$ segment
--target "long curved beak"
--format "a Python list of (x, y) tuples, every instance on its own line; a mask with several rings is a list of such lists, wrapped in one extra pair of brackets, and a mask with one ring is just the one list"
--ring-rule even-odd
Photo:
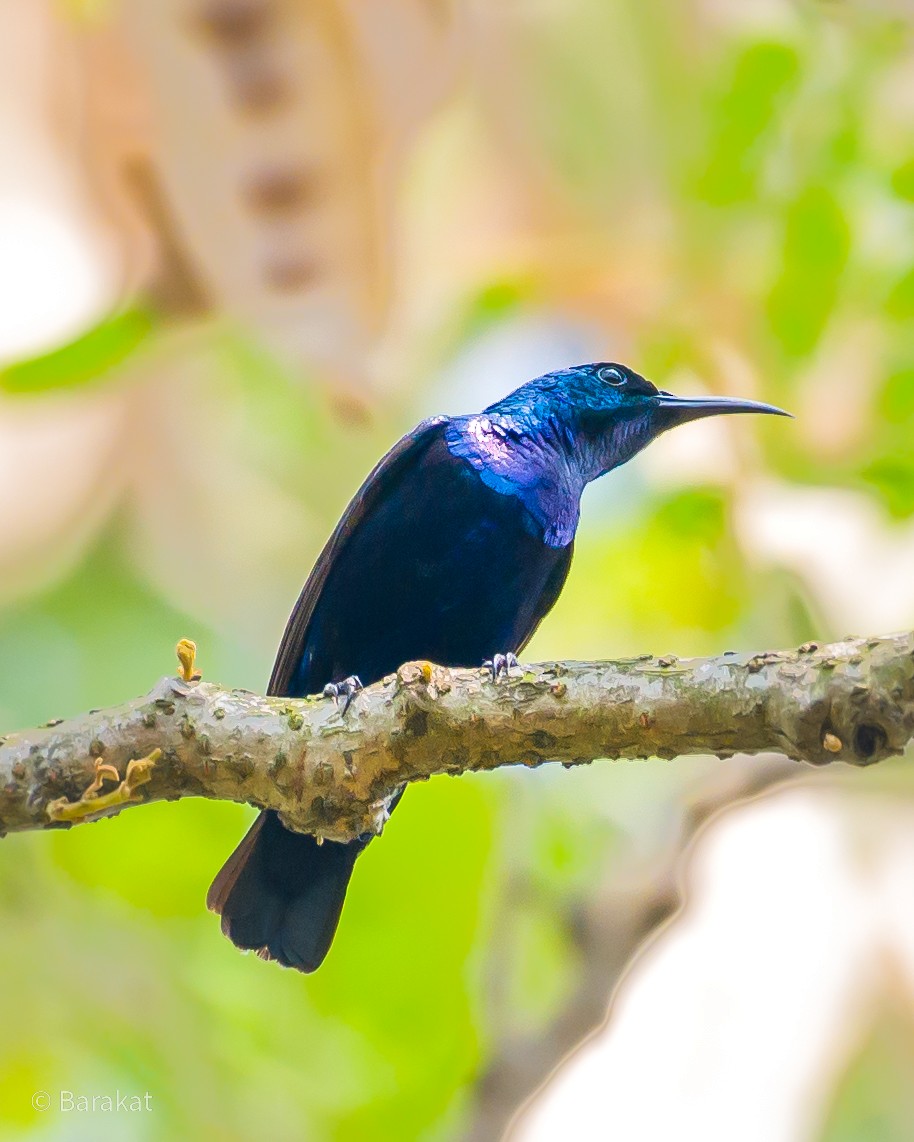
[(744, 413), (756, 413), (792, 417), (790, 413), (770, 404), (737, 398), (712, 396), (680, 398), (661, 390), (656, 399), (657, 407), (667, 412), (675, 423), (679, 424), (713, 415)]

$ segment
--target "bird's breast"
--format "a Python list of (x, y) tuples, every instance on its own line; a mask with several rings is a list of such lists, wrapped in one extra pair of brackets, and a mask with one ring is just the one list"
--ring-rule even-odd
[(548, 435), (522, 430), (515, 425), (510, 432), (486, 414), (478, 416), (454, 419), (446, 430), (445, 439), (449, 452), (470, 466), (485, 487), (507, 498), (517, 500), (525, 508), (524, 524), (532, 534), (550, 547), (563, 548), (572, 543), (578, 526), (581, 496), (586, 481), (573, 453), (569, 453), (565, 443)]
[(471, 465), (452, 455), (442, 441), (431, 448), (416, 472), (382, 500), (360, 524), (330, 572), (315, 609), (305, 653), (308, 657), (308, 678), (300, 681), (301, 689), (317, 689), (327, 681), (355, 672), (366, 684), (395, 670), (404, 661), (424, 657), (445, 665), (472, 666), (496, 652), (520, 647), (539, 620), (544, 589), (558, 560), (567, 559), (567, 553), (546, 543), (542, 530), (518, 497), (498, 493), (485, 485)]

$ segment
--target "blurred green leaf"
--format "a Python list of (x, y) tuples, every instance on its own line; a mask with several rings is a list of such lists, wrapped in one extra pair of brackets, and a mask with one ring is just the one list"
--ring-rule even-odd
[(908, 453), (902, 454), (882, 454), (861, 469), (861, 478), (875, 489), (883, 503), (892, 515), (898, 518), (906, 518), (914, 514), (914, 458)]
[(910, 1142), (914, 1111), (914, 1091), (910, 1079), (914, 1066), (914, 1024), (905, 994), (899, 994), (891, 1007), (883, 1010), (856, 1056), (849, 1062), (839, 1084), (818, 1142)]
[(800, 72), (800, 61), (795, 49), (781, 42), (752, 43), (737, 57), (729, 87), (710, 104), (712, 139), (704, 170), (698, 175), (697, 194), (711, 205), (722, 206), (748, 200), (756, 193), (764, 151), (760, 144), (766, 134), (776, 125), (779, 113), (796, 87)]
[(908, 322), (914, 315), (914, 268), (904, 273), (893, 285), (886, 301), (886, 313), (892, 318), (901, 322)]
[[(142, 812), (121, 816), (106, 827), (53, 832), (49, 838), (52, 859), (63, 875), (96, 891), (113, 893), (127, 904), (162, 918), (199, 918), (203, 898), (201, 894), (227, 854), (227, 838), (232, 837), (232, 819), (239, 840), (251, 813), (242, 806), (230, 806), (216, 815), (207, 803), (187, 800), (177, 804), (157, 803), (146, 806)], [(182, 853), (180, 861), (173, 858)]]
[(17, 394), (34, 394), (57, 389), (71, 389), (95, 383), (107, 377), (149, 340), (155, 326), (152, 316), (141, 309), (131, 309), (109, 318), (68, 344), (48, 353), (10, 365), (0, 371), (0, 389)]
[(892, 173), (891, 182), (892, 188), (896, 196), (906, 201), (914, 202), (914, 158), (910, 158), (895, 168)]
[(768, 298), (768, 317), (773, 334), (788, 355), (799, 357), (807, 355), (814, 349), (835, 306), (842, 274), (846, 266), (850, 250), (850, 228), (842, 208), (833, 192), (825, 186), (809, 186), (788, 207), (785, 220), (781, 270)]
[(460, 340), (465, 343), (482, 334), (494, 325), (515, 314), (534, 295), (534, 283), (530, 280), (523, 280), (515, 278), (504, 278), (487, 284), (469, 300), (460, 323)]
[(903, 367), (888, 376), (878, 396), (877, 402), (879, 415), (892, 426), (906, 425), (914, 420), (914, 367)]
[(561, 632), (561, 644), (549, 650), (562, 658), (573, 644), (579, 655), (597, 657), (648, 651), (696, 654), (712, 652), (745, 605), (744, 570), (728, 524), (725, 498), (713, 489), (686, 489), (638, 502), (632, 516), (614, 530), (599, 536), (586, 527), (579, 533), (571, 575), (555, 608), (542, 627), (539, 646), (552, 631)]

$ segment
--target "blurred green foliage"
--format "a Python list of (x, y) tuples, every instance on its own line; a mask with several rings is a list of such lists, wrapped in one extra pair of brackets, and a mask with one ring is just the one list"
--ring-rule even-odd
[(64, 388), (73, 388), (93, 383), (109, 376), (151, 338), (154, 331), (154, 318), (144, 310), (132, 309), (113, 316), (87, 331), (72, 342), (46, 354), (15, 363), (0, 371), (0, 388), (12, 393), (33, 394)]
[(754, 202), (758, 193), (760, 173), (767, 153), (766, 136), (778, 125), (777, 121), (791, 95), (795, 93), (800, 71), (800, 61), (796, 51), (790, 45), (773, 42), (749, 44), (736, 58), (726, 82), (718, 89), (707, 94), (707, 121), (710, 137), (707, 156), (697, 178), (696, 195), (716, 208)]
[(862, 1139), (872, 1142), (904, 1142), (911, 1137), (911, 1124), (914, 1120), (914, 1094), (910, 1082), (911, 1069), (914, 1064), (914, 1031), (903, 995), (886, 997), (886, 1007), (881, 1010), (859, 1052), (850, 1060), (838, 1086), (835, 1100), (821, 1135), (821, 1142), (857, 1142)]
[(787, 205), (784, 221), (783, 268), (769, 295), (768, 311), (772, 334), (788, 354), (802, 356), (814, 350), (834, 309), (842, 272), (848, 259), (850, 240), (849, 229), (839, 204), (827, 187), (806, 187), (798, 198)]

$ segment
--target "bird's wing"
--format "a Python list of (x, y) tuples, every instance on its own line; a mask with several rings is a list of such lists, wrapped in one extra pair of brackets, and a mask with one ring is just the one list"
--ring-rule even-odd
[(384, 456), (370, 473), (348, 506), (323, 550), (303, 588), (288, 622), (279, 648), (267, 691), (271, 695), (287, 695), (289, 686), (304, 651), (311, 619), (329, 573), (353, 532), (370, 513), (389, 488), (417, 463), (448, 421), (446, 415), (428, 418), (406, 435)]

